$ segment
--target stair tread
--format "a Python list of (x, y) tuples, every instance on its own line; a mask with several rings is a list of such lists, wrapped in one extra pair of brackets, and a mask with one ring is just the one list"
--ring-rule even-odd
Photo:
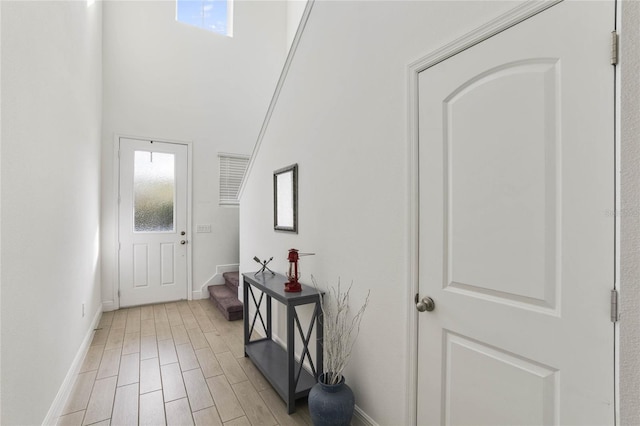
[(225, 280), (225, 284), (229, 285), (237, 289), (239, 286), (240, 279), (238, 271), (230, 271), (232, 272), (227, 272), (223, 273), (223, 277)]
[(242, 302), (237, 298), (237, 293), (228, 288), (226, 285), (216, 285), (207, 287), (212, 298), (216, 303), (216, 304), (221, 310), (225, 310), (229, 312), (233, 312), (242, 310), (243, 306)]
[(216, 297), (226, 298), (229, 297), (233, 298), (239, 301), (237, 297), (237, 293), (230, 289), (225, 285), (212, 285), (214, 286), (209, 286), (209, 290), (211, 294), (215, 294)]
[(226, 319), (230, 321), (242, 319), (243, 315), (243, 304), (237, 297), (240, 279), (239, 271), (231, 271), (229, 272), (224, 272), (223, 276), (225, 284), (209, 286), (208, 289), (211, 299), (218, 309), (222, 312)]

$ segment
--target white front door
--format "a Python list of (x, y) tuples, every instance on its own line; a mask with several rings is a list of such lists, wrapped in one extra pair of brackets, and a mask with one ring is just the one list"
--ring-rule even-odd
[(614, 220), (608, 212), (614, 211), (614, 68), (610, 64), (610, 36), (614, 23), (615, 2), (581, 2), (565, 1), (419, 73), (419, 163), (420, 176), (419, 297), (432, 297), (436, 309), (419, 313), (418, 370), (418, 424), (456, 425), (606, 425), (614, 423), (614, 327), (610, 318), (610, 292), (614, 286)]
[(119, 225), (119, 286), (121, 307), (186, 299), (187, 294), (187, 187), (188, 165), (187, 145), (121, 138), (120, 142)]

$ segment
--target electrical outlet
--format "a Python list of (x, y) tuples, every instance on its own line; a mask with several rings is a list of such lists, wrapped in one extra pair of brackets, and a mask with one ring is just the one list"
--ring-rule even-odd
[(210, 233), (211, 231), (211, 225), (209, 224), (200, 224), (196, 225), (196, 232), (199, 233)]

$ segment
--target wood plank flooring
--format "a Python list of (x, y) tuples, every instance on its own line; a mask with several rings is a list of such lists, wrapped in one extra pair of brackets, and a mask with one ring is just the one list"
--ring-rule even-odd
[(117, 426), (142, 425), (280, 425), (285, 426), (312, 425), (305, 400), (298, 400), (296, 413), (288, 416), (285, 404), (248, 358), (244, 358), (242, 321), (228, 322), (208, 300), (195, 300), (130, 308), (104, 313), (58, 424), (63, 425), (113, 425)]

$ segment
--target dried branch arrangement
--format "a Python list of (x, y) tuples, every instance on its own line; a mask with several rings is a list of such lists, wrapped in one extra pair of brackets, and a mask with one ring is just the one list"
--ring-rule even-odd
[[(340, 279), (336, 287), (330, 287), (324, 297), (320, 299), (323, 313), (324, 333), (324, 384), (338, 384), (342, 378), (342, 373), (346, 366), (351, 355), (352, 348), (359, 333), (361, 320), (369, 302), (370, 291), (368, 292), (364, 303), (353, 318), (349, 317), (350, 306), (349, 299), (352, 283), (344, 293), (341, 288)], [(310, 277), (314, 286), (318, 291), (318, 286), (313, 276)]]

